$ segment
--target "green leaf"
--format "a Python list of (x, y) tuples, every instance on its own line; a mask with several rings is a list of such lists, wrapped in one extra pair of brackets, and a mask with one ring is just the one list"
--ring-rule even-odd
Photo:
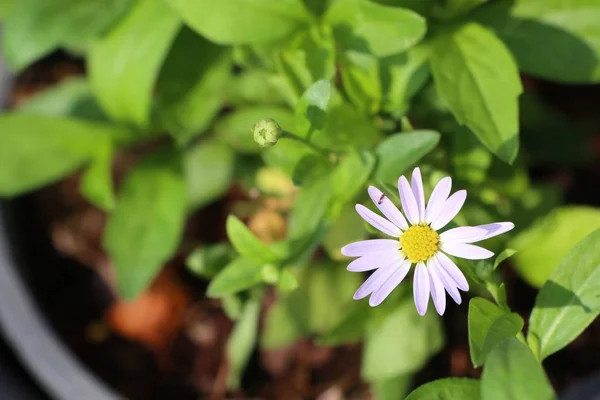
[(488, 357), (481, 379), (481, 394), (483, 399), (490, 400), (512, 400), (516, 399), (549, 400), (556, 398), (542, 367), (537, 361), (528, 347), (520, 342), (514, 337), (506, 340), (493, 350)]
[(384, 89), (382, 104), (383, 109), (391, 113), (403, 115), (408, 110), (410, 101), (422, 88), (429, 79), (431, 74), (429, 65), (430, 51), (430, 46), (424, 43), (422, 43), (400, 54), (384, 58), (379, 61), (380, 65), (380, 69), (381, 85)]
[(538, 288), (543, 285), (562, 259), (578, 242), (588, 234), (600, 227), (600, 209), (583, 206), (564, 206), (556, 209), (548, 215), (538, 220), (531, 226), (517, 235), (514, 239), (509, 242), (509, 246), (518, 252), (513, 258), (513, 264), (525, 281)]
[[(311, 264), (298, 274), (299, 287), (287, 296), (280, 299), (267, 315), (261, 346), (268, 348), (282, 347), (290, 343), (299, 337), (309, 334), (319, 334), (327, 331), (336, 326), (352, 304), (352, 294), (359, 285), (360, 277), (356, 274), (348, 273), (342, 264), (328, 263), (326, 264)], [(328, 307), (323, 307), (324, 303)]]
[(328, 80), (320, 80), (315, 83), (305, 91), (299, 100), (295, 109), (296, 117), (296, 125), (297, 129), (295, 132), (298, 136), (309, 137), (315, 132), (323, 129), (326, 121), (326, 113), (331, 93), (331, 82)]
[(515, 254), (517, 253), (517, 251), (513, 249), (508, 248), (504, 250), (503, 250), (496, 258), (493, 264), (493, 269), (495, 270), (502, 262), (511, 257)]
[(517, 0), (512, 8), (510, 2), (494, 2), (476, 12), (474, 18), (494, 29), (511, 50), (522, 70), (527, 73), (541, 78), (568, 83), (583, 83), (600, 82), (600, 66), (597, 61), (600, 56), (600, 28), (596, 22), (600, 17), (600, 8), (595, 0), (582, 0), (567, 2), (559, 0), (550, 0), (542, 2), (535, 0)]
[(103, 239), (103, 244), (114, 262), (119, 293), (126, 299), (130, 300), (134, 298), (147, 287), (162, 266), (177, 250), (183, 231), (186, 215), (185, 183), (179, 155), (175, 152), (166, 150), (148, 156), (127, 175), (117, 196), (117, 205), (109, 217)]
[(483, 365), (489, 353), (505, 339), (516, 336), (520, 332), (523, 327), (524, 322), (518, 314), (505, 311), (491, 302), (482, 298), (473, 298), (469, 304), (468, 324), (469, 332), (469, 344), (471, 359), (475, 368)]
[(578, 243), (562, 260), (538, 294), (535, 305), (530, 318), (528, 339), (531, 343), (536, 342), (539, 346), (539, 356), (543, 359), (561, 349), (577, 337), (600, 313), (600, 247), (600, 230), (596, 230)]
[(290, 215), (289, 220), (288, 237), (293, 238), (300, 238), (306, 235), (313, 235), (323, 223), (323, 219), (330, 203), (331, 196), (329, 179), (323, 179), (308, 186), (303, 187), (296, 200)]
[(91, 121), (106, 122), (107, 118), (101, 110), (93, 97), (89, 83), (85, 78), (76, 77), (66, 79), (51, 87), (35, 94), (18, 105), (16, 111), (20, 113), (60, 117), (75, 117)]
[(493, 156), (487, 149), (480, 145), (479, 141), (473, 133), (466, 127), (461, 127), (453, 134), (453, 153), (452, 160), (454, 173), (452, 177), (461, 180), (477, 185), (483, 183), (487, 177), (489, 169), (493, 161)]
[(392, 377), (417, 371), (423, 367), (427, 361), (443, 347), (444, 341), (443, 331), (439, 316), (431, 312), (422, 317), (417, 314), (412, 300), (406, 299), (402, 304), (386, 317), (382, 322), (371, 327), (367, 333), (363, 356), (361, 373), (364, 378), (370, 381), (392, 378)]
[(228, 216), (226, 226), (227, 234), (234, 247), (240, 255), (258, 264), (278, 263), (278, 259), (276, 255), (247, 228), (242, 221), (233, 215)]
[(362, 340), (367, 329), (371, 314), (371, 309), (367, 302), (358, 302), (353, 304), (348, 312), (344, 316), (338, 324), (321, 336), (318, 340), (318, 344), (328, 346), (338, 346), (350, 343), (354, 343)]
[(282, 269), (278, 279), (277, 286), (278, 290), (284, 293), (288, 293), (293, 291), (297, 289), (299, 285), (298, 279), (294, 273), (288, 268)]
[(467, 23), (450, 34), (441, 35), (435, 39), (431, 62), (433, 75), (441, 97), (446, 101), (450, 109), (460, 123), (471, 129), (484, 145), (505, 162), (511, 163), (515, 160), (518, 150), (518, 97), (522, 90), (518, 71), (511, 55), (502, 42), (489, 30), (475, 23)]
[(114, 208), (115, 204), (115, 199), (113, 186), (112, 167), (112, 161), (113, 149), (111, 141), (106, 140), (97, 146), (91, 165), (90, 165), (81, 178), (81, 192), (91, 203), (104, 210), (110, 210)]
[(437, 18), (447, 20), (459, 17), (463, 15), (468, 14), (471, 10), (484, 3), (489, 0), (447, 0), (441, 5), (436, 4), (437, 8), (434, 9), (433, 13)]
[(0, 196), (16, 196), (56, 181), (96, 159), (98, 149), (109, 145), (112, 137), (126, 135), (127, 131), (116, 126), (86, 122), (80, 120), (20, 114), (5, 114), (0, 117), (0, 157), (2, 164), (0, 171)]
[(258, 285), (262, 282), (262, 265), (255, 263), (248, 259), (238, 257), (231, 262), (211, 280), (206, 293), (208, 297), (222, 297), (248, 289)]
[(232, 181), (235, 164), (235, 154), (228, 144), (219, 141), (213, 140), (200, 142), (187, 150), (184, 155), (184, 166), (189, 204), (191, 208), (195, 209), (206, 205), (222, 196), (228, 191)]
[(219, 244), (210, 245), (197, 248), (186, 258), (186, 265), (191, 272), (196, 275), (208, 279), (212, 278), (230, 262), (232, 261), (233, 250), (230, 245), (223, 243), (217, 243)]
[(231, 0), (224, 2), (215, 2), (211, 0), (166, 0), (189, 26), (213, 42), (223, 44), (242, 44), (270, 42), (288, 36), (308, 23), (309, 15), (301, 0)]
[(181, 23), (176, 14), (162, 1), (150, 0), (139, 0), (128, 15), (107, 35), (93, 45), (87, 61), (91, 85), (100, 104), (106, 113), (116, 120), (133, 123), (144, 128), (148, 127), (150, 120), (150, 111), (154, 87), (162, 64), (172, 43), (181, 27)]
[(262, 301), (262, 296), (254, 296), (245, 304), (243, 312), (235, 326), (227, 342), (228, 378), (227, 386), (230, 390), (239, 388), (242, 375), (244, 371), (257, 342), (259, 320)]
[(331, 192), (333, 196), (333, 206), (329, 213), (330, 218), (336, 218), (341, 212), (344, 206), (354, 200), (359, 191), (363, 190), (367, 181), (373, 172), (376, 162), (376, 157), (370, 152), (354, 152), (346, 157), (332, 172), (331, 177)]
[(385, 182), (394, 182), (413, 165), (435, 148), (440, 140), (440, 134), (434, 131), (423, 130), (406, 133), (394, 134), (379, 144), (375, 151), (378, 159), (378, 163), (374, 179)]
[(195, 136), (207, 129), (222, 107), (226, 96), (226, 85), (232, 74), (232, 65), (230, 55), (226, 48), (215, 45), (184, 26), (180, 31), (171, 48), (160, 73), (156, 86), (157, 97), (156, 102), (157, 118), (160, 125), (181, 143), (186, 143)]
[[(272, 118), (281, 126), (283, 130), (293, 131), (295, 125), (294, 114), (287, 109), (282, 107), (268, 106), (258, 106), (254, 107), (248, 107), (237, 110), (221, 119), (215, 125), (214, 129), (216, 136), (226, 141), (237, 151), (241, 153), (259, 153), (261, 149), (254, 140), (251, 130), (255, 123), (262, 119), (268, 118)], [(275, 146), (269, 149), (269, 151), (280, 146), (283, 141)]]
[(383, 91), (381, 83), (380, 70), (379, 62), (377, 58), (367, 53), (362, 53), (354, 51), (347, 51), (341, 61), (341, 76), (345, 92), (352, 103), (358, 108), (368, 114), (373, 114), (378, 112), (381, 106)]
[(292, 173), (292, 179), (294, 184), (298, 186), (302, 186), (313, 183), (329, 173), (331, 171), (332, 165), (328, 160), (321, 155), (310, 153), (301, 158), (296, 165)]
[(347, 258), (341, 254), (341, 248), (346, 244), (366, 239), (367, 233), (364, 227), (364, 221), (355, 210), (354, 206), (346, 206), (341, 212), (338, 218), (333, 221), (324, 238), (322, 244), (330, 257), (335, 260), (344, 260)]
[(45, 0), (41, 2), (36, 0), (14, 0), (14, 5), (6, 17), (3, 33), (3, 43), (4, 53), (9, 64), (13, 69), (20, 70), (60, 47), (85, 47), (94, 39), (102, 34), (124, 15), (134, 0), (88, 0), (84, 2), (77, 0)]
[(467, 378), (446, 378), (427, 383), (419, 387), (409, 394), (406, 400), (428, 400), (432, 399), (441, 400), (481, 400), (480, 389), (480, 384), (478, 380)]
[(412, 376), (408, 375), (400, 375), (400, 376), (388, 379), (371, 382), (372, 389), (376, 399), (379, 400), (396, 400), (405, 398), (409, 391), (412, 381)]
[(361, 0), (337, 0), (328, 10), (325, 18), (334, 28), (334, 35), (345, 50), (354, 50), (382, 57), (402, 52), (414, 45), (424, 36), (426, 29), (425, 19), (419, 15), (407, 9), (386, 6)]

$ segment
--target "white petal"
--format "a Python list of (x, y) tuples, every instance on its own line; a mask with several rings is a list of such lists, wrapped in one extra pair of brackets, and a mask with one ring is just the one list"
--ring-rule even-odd
[(375, 290), (379, 289), (391, 275), (395, 272), (397, 264), (401, 262), (401, 258), (393, 261), (387, 265), (376, 270), (357, 290), (353, 296), (353, 299), (358, 300), (363, 298), (369, 295)]
[(430, 260), (428, 263), (427, 269), (430, 278), (430, 282), (431, 294), (435, 308), (439, 315), (443, 315), (445, 311), (446, 307), (446, 292), (443, 284), (438, 275), (436, 270), (433, 266), (433, 262)]
[(454, 228), (440, 234), (440, 240), (444, 243), (449, 242), (472, 243), (481, 240), (488, 232), (488, 231), (479, 227), (472, 227), (466, 226), (464, 227), (460, 227)]
[(514, 224), (511, 222), (497, 222), (499, 223), (494, 223), (482, 225), (474, 226), (477, 228), (483, 229), (486, 231), (486, 235), (482, 238), (477, 241), (488, 239), (492, 237), (496, 236), (511, 230), (514, 228)]
[(419, 167), (414, 169), (412, 174), (411, 181), (412, 190), (416, 201), (419, 212), (419, 222), (423, 222), (425, 219), (425, 205), (424, 192), (422, 178)]
[(375, 253), (369, 254), (361, 257), (354, 260), (347, 266), (347, 270), (353, 272), (362, 272), (371, 270), (379, 268), (384, 266), (388, 264), (393, 260), (397, 258), (402, 258), (399, 250), (395, 249), (394, 250)]
[(488, 250), (478, 246), (457, 242), (443, 242), (441, 245), (441, 249), (445, 252), (456, 257), (473, 260), (477, 260), (486, 259), (491, 257), (495, 254)]
[(455, 302), (460, 305), (462, 301), (460, 293), (457, 287), (456, 283), (439, 264), (439, 262), (434, 258), (429, 261), (428, 267), (434, 270), (437, 275), (444, 286), (446, 290)]
[(372, 226), (378, 230), (390, 236), (398, 238), (400, 236), (401, 230), (397, 226), (393, 224), (389, 221), (378, 215), (361, 204), (357, 204), (355, 208), (358, 214), (367, 222)]
[(408, 229), (408, 224), (405, 218), (400, 211), (387, 196), (384, 195), (380, 190), (373, 186), (369, 186), (368, 191), (369, 195), (373, 202), (386, 217), (394, 224), (403, 230)]
[(419, 223), (419, 211), (416, 200), (413, 193), (411, 188), (407, 180), (403, 175), (399, 179), (398, 184), (399, 192), (402, 205), (407, 218), (410, 222), (414, 225)]
[(465, 190), (460, 190), (455, 193), (447, 199), (440, 214), (435, 218), (431, 224), (432, 229), (438, 230), (448, 224), (458, 213), (462, 207), (466, 199), (467, 194)]
[(369, 300), (369, 305), (374, 307), (382, 303), (389, 295), (403, 280), (406, 276), (410, 270), (411, 262), (407, 260), (403, 260), (393, 273), (385, 282), (380, 288), (373, 292)]
[(458, 288), (464, 291), (468, 291), (469, 285), (467, 280), (462, 272), (451, 259), (444, 254), (439, 251), (434, 257), (440, 269), (444, 270), (455, 283)]
[(422, 316), (426, 313), (430, 294), (430, 285), (429, 276), (425, 265), (421, 262), (417, 264), (414, 275), (413, 288), (413, 292), (415, 304), (418, 313)]
[(435, 187), (429, 199), (426, 210), (426, 214), (425, 221), (430, 224), (440, 213), (443, 209), (445, 203), (451, 191), (452, 181), (450, 177), (446, 177), (441, 179)]
[(351, 257), (358, 257), (363, 256), (369, 254), (376, 253), (388, 250), (400, 249), (400, 245), (398, 240), (386, 239), (372, 239), (352, 243), (345, 246), (341, 249), (341, 253), (346, 256)]

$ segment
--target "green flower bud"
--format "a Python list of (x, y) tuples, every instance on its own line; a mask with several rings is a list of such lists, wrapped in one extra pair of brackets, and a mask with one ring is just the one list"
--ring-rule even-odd
[(268, 118), (267, 119), (263, 119), (257, 122), (252, 129), (254, 140), (259, 146), (264, 147), (269, 147), (275, 145), (280, 137), (283, 135), (283, 131), (276, 121), (272, 119)]

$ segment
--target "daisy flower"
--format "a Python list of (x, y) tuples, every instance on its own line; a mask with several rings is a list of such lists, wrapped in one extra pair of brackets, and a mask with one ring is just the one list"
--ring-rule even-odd
[(360, 204), (356, 204), (356, 210), (363, 219), (378, 230), (395, 239), (375, 239), (356, 242), (344, 246), (340, 251), (347, 257), (358, 257), (349, 264), (347, 270), (354, 272), (376, 270), (359, 288), (353, 296), (357, 300), (370, 296), (369, 302), (370, 306), (378, 306), (400, 284), (410, 271), (412, 265), (416, 264), (413, 282), (414, 301), (418, 313), (422, 315), (426, 314), (430, 294), (437, 312), (442, 316), (446, 307), (446, 291), (457, 304), (461, 304), (461, 296), (459, 290), (468, 291), (469, 285), (463, 273), (447, 255), (474, 260), (486, 259), (495, 255), (491, 251), (472, 244), (506, 232), (513, 228), (514, 224), (510, 222), (502, 222), (476, 226), (459, 227), (440, 232), (458, 213), (466, 200), (466, 190), (460, 190), (450, 196), (452, 182), (450, 177), (442, 178), (435, 187), (426, 205), (422, 180), (419, 168), (414, 169), (411, 180), (412, 186), (404, 176), (399, 177), (398, 188), (404, 214), (377, 188), (370, 186), (368, 190), (369, 196), (386, 219)]

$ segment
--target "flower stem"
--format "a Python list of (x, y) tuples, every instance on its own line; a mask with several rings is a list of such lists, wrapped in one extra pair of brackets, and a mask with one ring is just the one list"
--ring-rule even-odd
[(330, 154), (331, 152), (325, 149), (319, 147), (315, 145), (306, 139), (293, 134), (287, 131), (283, 131), (282, 138), (285, 138), (299, 142), (328, 159), (329, 159)]

